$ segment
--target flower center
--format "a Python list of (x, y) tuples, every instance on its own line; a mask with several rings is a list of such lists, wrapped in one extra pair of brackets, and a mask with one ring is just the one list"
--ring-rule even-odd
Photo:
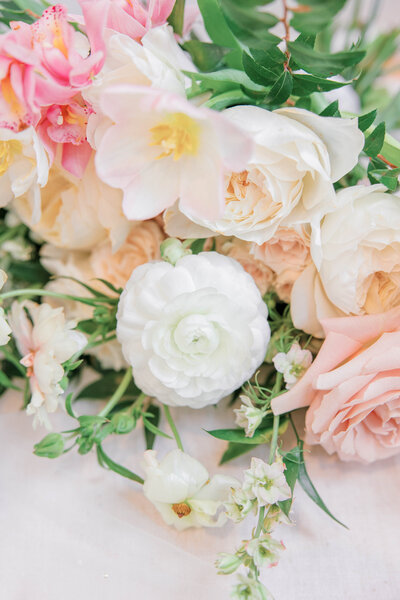
[(193, 119), (182, 113), (173, 113), (166, 118), (160, 123), (152, 128), (150, 131), (152, 138), (150, 145), (155, 146), (160, 146), (163, 151), (157, 158), (163, 158), (173, 155), (173, 160), (177, 161), (184, 155), (194, 155), (197, 153), (199, 144), (199, 126)]
[(22, 145), (20, 141), (14, 140), (10, 140), (8, 141), (0, 141), (0, 176), (4, 175), (12, 163), (16, 154), (20, 153), (22, 150)]
[(189, 505), (185, 502), (181, 502), (183, 503), (176, 503), (172, 505), (172, 509), (177, 515), (180, 518), (187, 516), (191, 513), (191, 509)]
[(219, 334), (214, 324), (208, 320), (205, 316), (196, 314), (186, 316), (179, 322), (174, 331), (173, 335), (175, 343), (181, 352), (185, 354), (196, 355), (209, 355), (219, 346)]
[(370, 283), (365, 302), (364, 307), (367, 313), (373, 313), (382, 312), (392, 307), (397, 306), (400, 302), (400, 270), (395, 270), (392, 273), (388, 273), (381, 271), (376, 272), (373, 276)]

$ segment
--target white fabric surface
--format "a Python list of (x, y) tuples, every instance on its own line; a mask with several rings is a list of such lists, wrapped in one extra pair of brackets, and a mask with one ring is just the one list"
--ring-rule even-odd
[[(140, 486), (98, 467), (94, 453), (81, 457), (74, 451), (54, 461), (32, 455), (33, 444), (42, 438), (46, 431), (32, 431), (31, 418), (18, 411), (20, 400), (17, 394), (12, 393), (0, 400), (0, 433), (2, 457), (0, 469), (0, 523), (2, 538), (0, 553), (0, 597), (5, 600), (92, 600), (166, 599), (171, 600), (221, 600), (228, 598), (235, 576), (217, 576), (213, 564), (218, 551), (232, 551), (250, 532), (253, 525), (252, 517), (239, 526), (229, 523), (222, 529), (188, 530), (180, 533), (166, 526), (157, 512), (141, 493)], [(306, 457), (310, 474), (318, 490), (334, 514), (350, 527), (348, 532), (330, 519), (297, 488), (294, 509), (295, 527), (280, 526), (278, 534), (287, 547), (278, 567), (264, 571), (263, 579), (277, 600), (398, 600), (400, 596), (399, 546), (400, 516), (399, 505), (400, 457), (369, 466), (341, 463), (317, 447)], [(225, 444), (213, 439), (203, 429), (226, 426), (228, 413), (222, 408), (210, 407), (199, 412), (182, 409), (174, 412), (186, 451), (204, 462), (212, 474), (218, 470), (216, 464)], [(121, 436), (104, 447), (114, 459), (140, 473), (140, 456), (145, 447), (141, 430), (137, 435)], [(219, 471), (239, 476), (249, 462), (250, 454), (224, 467)], [(73, 421), (62, 412), (53, 419), (56, 430), (70, 427)], [(161, 454), (174, 446), (174, 442), (158, 438), (156, 447)], [(95, 413), (97, 403), (84, 405)], [(261, 457), (266, 450), (256, 449), (255, 453)], [(293, 443), (288, 434), (286, 442), (288, 447)]]

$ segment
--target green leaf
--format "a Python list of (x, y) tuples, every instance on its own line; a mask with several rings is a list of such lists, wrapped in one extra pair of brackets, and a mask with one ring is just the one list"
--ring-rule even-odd
[(358, 117), (358, 127), (361, 131), (365, 131), (372, 125), (375, 120), (377, 114), (377, 110), (373, 110), (365, 114)]
[(228, 50), (216, 44), (203, 42), (196, 40), (189, 40), (182, 45), (183, 49), (189, 52), (196, 67), (201, 71), (212, 71), (218, 68), (227, 52)]
[[(108, 371), (99, 379), (83, 388), (78, 394), (75, 399), (75, 401), (83, 399), (90, 399), (99, 400), (111, 397), (121, 381), (124, 373), (119, 373), (112, 371)], [(132, 380), (124, 395), (133, 397), (141, 393)]]
[(193, 73), (184, 71), (185, 74), (192, 78), (192, 80), (200, 81), (206, 85), (206, 89), (209, 89), (225, 91), (233, 86), (241, 86), (254, 91), (265, 91), (259, 85), (255, 85), (253, 81), (242, 71), (238, 69), (222, 69), (224, 70), (207, 73)]
[(385, 158), (388, 161), (396, 167), (400, 167), (400, 142), (388, 134), (386, 134), (384, 142), (381, 151), (381, 153)]
[(56, 458), (61, 455), (64, 451), (64, 441), (62, 435), (58, 433), (52, 433), (47, 435), (38, 443), (34, 445), (34, 454), (41, 457)]
[[(153, 426), (157, 427), (160, 421), (161, 411), (159, 405), (152, 404), (147, 408), (146, 412), (149, 413), (147, 417), (148, 423), (150, 420)], [(146, 449), (152, 449), (154, 445), (156, 434), (152, 431), (145, 427), (144, 431), (146, 444)]]
[[(165, 438), (172, 439), (174, 439), (172, 437), (161, 430), (150, 421), (149, 422), (148, 418), (145, 413), (143, 416), (143, 423), (146, 429), (147, 429), (152, 433), (157, 436), (158, 435)], [(152, 418), (152, 416), (150, 413), (149, 417)]]
[(331, 117), (340, 117), (339, 106), (338, 100), (336, 100), (329, 104), (321, 113), (320, 111), (320, 116)]
[[(206, 430), (209, 434), (216, 438), (230, 442), (244, 444), (253, 446), (269, 442), (272, 436), (273, 420), (273, 416), (269, 413), (263, 420), (260, 427), (254, 433), (253, 437), (246, 437), (244, 430), (240, 428), (228, 429)], [(279, 433), (283, 433), (287, 429), (288, 419), (282, 419), (279, 429)]]
[(208, 107), (214, 110), (219, 111), (223, 110), (228, 107), (237, 105), (242, 104), (248, 105), (249, 104), (254, 104), (254, 100), (252, 99), (240, 90), (232, 90), (215, 95), (208, 100), (205, 104)]
[(330, 25), (335, 15), (344, 5), (347, 0), (326, 0), (317, 3), (308, 1), (306, 0), (302, 5), (304, 9), (310, 9), (303, 12), (296, 12), (292, 17), (290, 23), (293, 28), (300, 32), (311, 34), (317, 33), (329, 25)]
[(293, 86), (293, 79), (291, 73), (288, 71), (284, 71), (277, 81), (274, 84), (269, 92), (267, 100), (272, 103), (277, 104), (282, 104), (288, 99), (291, 94)]
[(324, 53), (314, 50), (303, 42), (297, 40), (287, 44), (289, 50), (296, 63), (302, 68), (308, 72), (318, 76), (327, 77), (341, 73), (346, 67), (355, 65), (361, 61), (365, 54), (365, 51), (353, 50), (336, 53)]
[(368, 156), (373, 157), (377, 156), (380, 152), (382, 148), (384, 142), (385, 136), (385, 123), (381, 122), (366, 138), (363, 150)]
[(239, 28), (250, 32), (254, 35), (261, 31), (263, 32), (267, 29), (275, 26), (280, 20), (274, 15), (256, 10), (252, 7), (240, 5), (239, 3), (229, 0), (220, 0), (223, 12), (228, 22), (231, 22)]
[(4, 371), (0, 371), (0, 385), (4, 386), (5, 388), (12, 389), (17, 391), (21, 391), (21, 388), (14, 384), (9, 378)]
[(291, 498), (287, 499), (288, 500), (278, 502), (278, 504), (286, 516), (289, 516), (290, 511), (293, 500), (293, 493), (296, 482), (298, 478), (301, 459), (301, 448), (297, 445), (292, 449), (284, 454), (283, 458), (286, 468), (284, 472), (285, 477), (288, 484), (292, 493)]
[(299, 442), (301, 458), (299, 468), (298, 476), (298, 480), (301, 486), (305, 492), (315, 503), (320, 508), (329, 516), (335, 521), (342, 526), (347, 529), (349, 528), (336, 518), (330, 511), (318, 493), (307, 472), (304, 460), (303, 447), (303, 442)]
[(192, 252), (192, 254), (198, 254), (201, 252), (203, 252), (205, 243), (207, 240), (207, 238), (200, 238), (196, 240), (191, 244), (190, 248)]
[(112, 460), (105, 452), (100, 443), (97, 446), (97, 456), (99, 464), (103, 467), (109, 469), (122, 476), (139, 483), (143, 484), (144, 480), (139, 476), (133, 472)]
[(65, 406), (67, 414), (73, 418), (76, 418), (76, 416), (73, 411), (72, 406), (72, 402), (73, 394), (71, 393), (67, 395), (65, 401)]
[(176, 0), (175, 4), (171, 13), (168, 18), (168, 22), (173, 28), (174, 32), (180, 36), (182, 35), (183, 28), (184, 22), (184, 16), (185, 0)]
[(314, 92), (322, 92), (340, 88), (349, 84), (352, 82), (341, 82), (323, 78), (312, 75), (293, 73), (293, 87), (292, 94), (296, 96), (307, 96)]
[(227, 448), (223, 454), (220, 461), (220, 465), (224, 464), (252, 450), (258, 445), (253, 443), (253, 445), (240, 443), (229, 442)]
[(206, 31), (214, 43), (224, 47), (236, 49), (240, 47), (238, 42), (232, 32), (227, 23), (219, 3), (217, 0), (198, 0), (198, 5), (202, 15)]
[(368, 170), (368, 176), (372, 184), (373, 183), (380, 183), (386, 186), (392, 192), (396, 190), (398, 186), (398, 180), (400, 173), (400, 168), (392, 169), (385, 168), (379, 169), (374, 169), (370, 163)]
[(8, 273), (16, 279), (29, 283), (40, 284), (41, 287), (49, 281), (50, 276), (46, 269), (43, 267), (39, 261), (31, 262), (27, 262), (12, 262), (10, 266), (7, 269)]
[(277, 73), (277, 69), (265, 66), (263, 66), (257, 62), (246, 52), (243, 52), (242, 59), (243, 67), (246, 73), (251, 80), (257, 84), (264, 86), (269, 85), (274, 82), (279, 78), (279, 73)]

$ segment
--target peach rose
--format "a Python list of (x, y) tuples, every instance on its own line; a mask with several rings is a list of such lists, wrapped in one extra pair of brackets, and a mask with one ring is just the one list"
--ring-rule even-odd
[(310, 248), (310, 238), (303, 226), (299, 226), (296, 228), (279, 228), (273, 237), (268, 241), (261, 245), (253, 244), (251, 253), (257, 260), (262, 262), (269, 267), (276, 273), (276, 277), (274, 287), (280, 299), (285, 302), (289, 302), (292, 289), (295, 282), (307, 266), (311, 263)]
[(217, 252), (230, 257), (238, 261), (242, 266), (253, 278), (262, 296), (272, 287), (273, 279), (273, 272), (268, 266), (261, 261), (256, 259), (251, 252), (252, 244), (236, 238), (227, 238), (222, 236), (215, 239), (216, 246), (215, 248)]
[(379, 314), (323, 320), (326, 338), (316, 359), (306, 373), (292, 389), (272, 401), (272, 410), (276, 415), (309, 405), (306, 417), (306, 441), (311, 444), (321, 444), (329, 454), (336, 452), (341, 460), (356, 460), (368, 463), (391, 456), (400, 451), (400, 306), (387, 312)]

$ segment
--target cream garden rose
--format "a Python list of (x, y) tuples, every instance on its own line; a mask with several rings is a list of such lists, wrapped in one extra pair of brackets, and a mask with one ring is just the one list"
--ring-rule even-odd
[(364, 142), (363, 134), (359, 131), (356, 119), (344, 119), (318, 116), (306, 110), (294, 108), (284, 108), (271, 112), (255, 106), (237, 106), (223, 111), (223, 116), (240, 128), (254, 140), (254, 151), (244, 171), (227, 173), (225, 181), (225, 207), (223, 215), (217, 219), (207, 219), (191, 210), (190, 206), (179, 206), (180, 216), (176, 207), (166, 214), (167, 234), (179, 237), (207, 237), (206, 231), (251, 241), (260, 245), (273, 237), (279, 227), (291, 227), (307, 223), (318, 223), (322, 215), (335, 205), (335, 195), (333, 183), (353, 168), (356, 164)]
[(205, 252), (198, 255), (185, 256), (177, 261), (175, 266), (165, 262), (148, 263), (135, 269), (120, 299), (117, 316), (117, 335), (128, 363), (132, 365), (135, 382), (143, 392), (167, 404), (198, 408), (215, 403), (242, 385), (254, 372), (264, 359), (270, 333), (267, 317), (267, 309), (253, 280), (236, 261), (214, 252)]
[(78, 179), (60, 167), (53, 166), (50, 172), (48, 183), (41, 193), (42, 201), (42, 212), (40, 220), (36, 222), (34, 213), (29, 199), (26, 195), (16, 199), (13, 206), (20, 218), (29, 226), (32, 231), (41, 236), (44, 240), (62, 248), (72, 249), (87, 250), (106, 240), (110, 240), (114, 248), (120, 246), (125, 239), (130, 227), (129, 223), (122, 213), (122, 196), (121, 192), (106, 185), (97, 177), (92, 160), (86, 169), (82, 179)]

